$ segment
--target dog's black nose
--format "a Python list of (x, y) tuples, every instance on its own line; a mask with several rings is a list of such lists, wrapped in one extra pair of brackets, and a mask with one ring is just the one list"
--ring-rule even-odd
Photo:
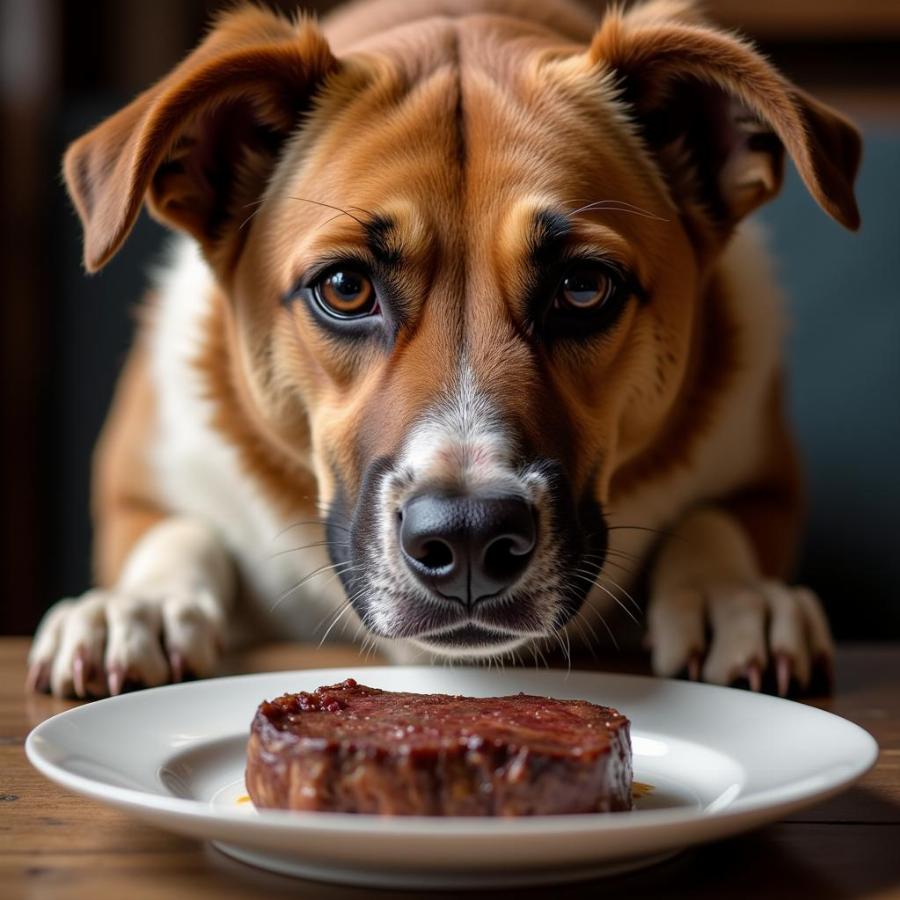
[(533, 553), (536, 540), (535, 516), (532, 507), (526, 500), (514, 496), (494, 497), (470, 497), (423, 494), (410, 499), (402, 509), (399, 535), (401, 548), (407, 565), (419, 581), (446, 596), (468, 604), (498, 593), (513, 584), (525, 570)]

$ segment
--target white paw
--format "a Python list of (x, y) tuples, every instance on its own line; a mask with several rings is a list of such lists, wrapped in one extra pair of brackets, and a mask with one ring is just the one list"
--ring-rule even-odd
[(224, 624), (220, 607), (213, 596), (204, 590), (169, 591), (164, 595), (143, 596), (130, 592), (91, 590), (79, 598), (62, 600), (48, 610), (38, 628), (29, 653), (28, 686), (36, 690), (49, 690), (56, 696), (98, 697), (119, 694), (126, 685), (156, 686), (171, 681), (179, 681), (187, 675), (204, 676), (212, 672), (221, 650)]
[(753, 583), (717, 583), (659, 591), (652, 599), (648, 613), (648, 642), (652, 650), (653, 669), (657, 674), (670, 677), (685, 671), (692, 679), (727, 685), (745, 678), (752, 690), (760, 690), (767, 680), (783, 697), (794, 683), (802, 691), (809, 688), (814, 675), (830, 680), (834, 649), (826, 617), (817, 596), (806, 587), (791, 587), (775, 581), (760, 581)]

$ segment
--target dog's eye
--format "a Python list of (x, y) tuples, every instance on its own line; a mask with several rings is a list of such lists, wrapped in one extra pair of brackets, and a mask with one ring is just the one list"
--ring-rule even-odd
[(597, 264), (580, 263), (572, 266), (563, 275), (554, 302), (555, 308), (568, 311), (598, 311), (607, 303), (616, 292), (619, 286), (619, 279), (611, 269)]
[(327, 273), (317, 280), (313, 286), (313, 293), (318, 303), (328, 314), (341, 318), (356, 318), (375, 314), (378, 310), (378, 300), (374, 286), (370, 278), (360, 272), (349, 269), (336, 269)]

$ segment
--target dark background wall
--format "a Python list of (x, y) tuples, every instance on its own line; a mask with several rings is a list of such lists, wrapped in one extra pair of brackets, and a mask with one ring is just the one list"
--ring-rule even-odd
[[(80, 268), (80, 232), (58, 177), (59, 159), (66, 144), (116, 109), (172, 66), (199, 38), (211, 12), (224, 4), (197, 0), (0, 0), (0, 182), (2, 211), (0, 325), (0, 633), (29, 633), (48, 604), (60, 596), (81, 593), (89, 584), (88, 460), (131, 336), (133, 310), (164, 239), (164, 232), (144, 215), (124, 249), (101, 274), (87, 278)], [(898, 541), (900, 430), (900, 67), (900, 5), (877, 0), (849, 4), (828, 0), (760, 4), (747, 0), (708, 0), (707, 9), (720, 22), (746, 30), (799, 83), (848, 112), (862, 125), (868, 145), (858, 191), (864, 224), (861, 234), (848, 235), (819, 212), (792, 174), (781, 197), (762, 214), (791, 299), (792, 332), (789, 343), (792, 409), (808, 467), (812, 499), (811, 519), (799, 576), (822, 594), (839, 637), (900, 638), (900, 547)], [(270, 4), (293, 10), (295, 3)], [(333, 4), (306, 4), (322, 10)]]

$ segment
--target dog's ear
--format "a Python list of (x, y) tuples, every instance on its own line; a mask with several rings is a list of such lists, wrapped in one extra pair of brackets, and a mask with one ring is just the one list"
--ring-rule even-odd
[(247, 7), (223, 15), (205, 41), (165, 78), (69, 147), (64, 160), (65, 179), (84, 227), (84, 264), (89, 271), (97, 271), (112, 257), (127, 236), (146, 198), (151, 212), (159, 221), (190, 232), (209, 252), (239, 215), (244, 219), (252, 212), (244, 207), (260, 197), (273, 166), (279, 146), (295, 127), (318, 86), (338, 65), (323, 37), (311, 21), (301, 18), (295, 26), (263, 9)]
[(783, 78), (748, 42), (705, 26), (687, 3), (657, 0), (624, 12), (615, 9), (606, 15), (592, 41), (588, 58), (593, 65), (613, 71), (644, 138), (666, 176), (677, 204), (717, 226), (729, 227), (779, 191), (783, 173), (783, 149), (787, 150), (808, 190), (826, 213), (853, 231), (860, 223), (853, 187), (861, 156), (861, 139), (854, 125)]

